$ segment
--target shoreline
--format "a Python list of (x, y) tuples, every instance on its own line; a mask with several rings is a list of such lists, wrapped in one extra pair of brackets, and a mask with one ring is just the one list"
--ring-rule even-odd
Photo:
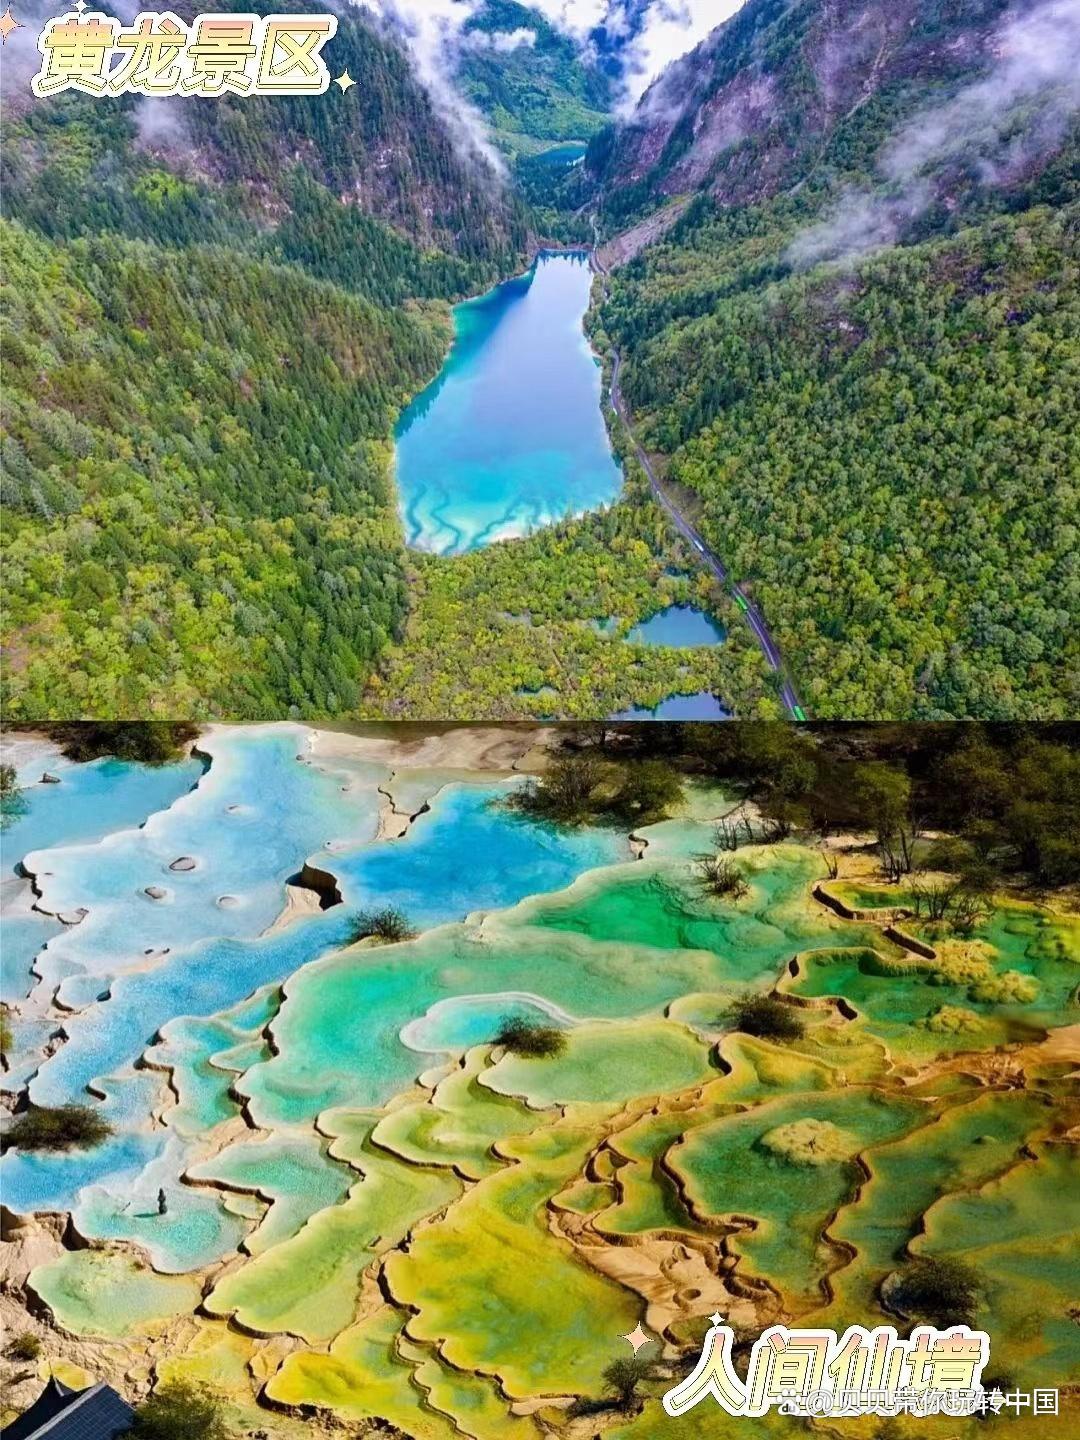
[[(511, 725), (492, 724), (479, 726), (466, 723), (386, 722), (357, 722), (356, 726), (332, 724), (311, 726), (310, 755), (313, 761), (357, 760), (385, 764), (393, 771), (424, 770), (446, 772), (446, 781), (465, 778), (469, 774), (512, 775), (542, 771), (550, 739), (550, 728), (536, 722), (517, 722)], [(404, 729), (414, 732), (403, 737), (400, 732)]]

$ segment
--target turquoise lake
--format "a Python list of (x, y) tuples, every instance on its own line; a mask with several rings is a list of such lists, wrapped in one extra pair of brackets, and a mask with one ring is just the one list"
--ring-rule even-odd
[(580, 142), (567, 142), (551, 148), (532, 158), (531, 165), (537, 168), (564, 169), (581, 161), (585, 157), (588, 146)]
[(585, 252), (541, 254), (530, 271), (455, 309), (455, 342), (441, 373), (406, 409), (397, 427), (396, 478), (408, 544), (438, 554), (458, 553), (522, 534), (614, 501), (623, 477), (611, 450), (601, 408), (601, 370), (582, 329), (593, 278)]
[(631, 630), (626, 638), (631, 643), (682, 648), (707, 647), (722, 643), (725, 638), (725, 630), (700, 609), (685, 605), (673, 605), (657, 613)]

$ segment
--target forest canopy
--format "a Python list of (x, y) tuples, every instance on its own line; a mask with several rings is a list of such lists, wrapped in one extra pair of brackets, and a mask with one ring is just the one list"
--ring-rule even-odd
[(437, 367), (447, 336), (442, 312), (382, 310), (293, 270), (194, 246), (180, 259), (142, 242), (102, 236), (58, 248), (5, 221), (3, 239), (8, 278), (2, 355), (5, 375), (5, 621), (9, 636), (6, 687), (11, 718), (54, 715), (279, 717), (293, 705), (330, 713), (353, 705), (375, 657), (402, 625), (405, 612), (403, 555), (390, 484), (388, 435), (399, 407)]
[(722, 275), (733, 267), (732, 223), (708, 219), (635, 265), (602, 315), (607, 330), (631, 355), (623, 386), (651, 447), (671, 455), (670, 478), (701, 496), (703, 532), (755, 594), (778, 637), (810, 713), (824, 718), (1068, 717), (1080, 701), (1080, 576), (1074, 519), (1080, 512), (1080, 205), (995, 218), (951, 238), (893, 250), (849, 270), (818, 269), (758, 288), (731, 282), (701, 313), (670, 318), (672, 277)]
[[(833, 6), (814, 0), (750, 0), (661, 78), (631, 121), (595, 138), (585, 164), (600, 193), (599, 233), (609, 239), (636, 220), (653, 241), (637, 253), (626, 237), (609, 248), (616, 260), (598, 328), (621, 353), (623, 393), (659, 470), (697, 512), (704, 536), (760, 605), (809, 715), (825, 718), (1068, 718), (1080, 703), (1080, 584), (1075, 530), (1080, 509), (1080, 253), (1080, 128), (1075, 101), (1076, 31), (1057, 25), (1058, 47), (1032, 36), (1057, 13), (1051, 5), (1010, 6), (1003, 0)], [(1044, 57), (1041, 71), (1018, 59), (1027, 42)]]

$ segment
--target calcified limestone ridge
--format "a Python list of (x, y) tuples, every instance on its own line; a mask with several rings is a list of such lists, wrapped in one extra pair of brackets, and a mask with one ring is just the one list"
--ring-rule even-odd
[[(176, 775), (163, 807), (67, 845), (61, 832), (25, 856), (31, 879), (4, 896), (23, 923), (43, 926), (19, 1010), (21, 1057), (4, 1081), (45, 1104), (95, 1095), (115, 1130), (94, 1152), (4, 1157), (4, 1322), (37, 1333), (71, 1375), (107, 1373), (130, 1394), (186, 1374), (224, 1391), (240, 1429), (297, 1437), (335, 1422), (426, 1437), (728, 1435), (719, 1410), (672, 1423), (657, 1396), (687, 1366), (713, 1311), (748, 1331), (777, 1318), (837, 1325), (884, 1320), (882, 1287), (907, 1254), (958, 1255), (979, 1268), (996, 1367), (1026, 1386), (1063, 1384), (1079, 1371), (1077, 1084), (1078, 918), (1002, 899), (972, 937), (959, 941), (926, 930), (856, 845), (839, 852), (840, 877), (829, 882), (820, 853), (794, 844), (740, 850), (749, 893), (735, 903), (707, 897), (696, 880), (695, 857), (709, 847), (724, 796), (693, 787), (684, 815), (629, 836), (606, 830), (555, 831), (508, 811), (501, 802), (537, 757), (535, 735), (511, 731), (392, 742), (274, 727), (211, 732), (205, 773)], [(603, 1398), (603, 1372), (641, 1321), (660, 1365), (636, 1410), (569, 1411), (573, 1397)], [(725, 1030), (725, 1005), (749, 989), (790, 995), (806, 1023), (803, 1038), (782, 1044)], [(564, 1031), (564, 1050), (542, 1061), (507, 1054), (493, 1042), (507, 1013), (535, 1017)], [(413, 919), (417, 938), (396, 945), (347, 944), (352, 911), (389, 902)], [(341, 905), (293, 905), (287, 925), (273, 924), (305, 862), (332, 877)], [(773, 1435), (804, 1434), (777, 1417), (761, 1424)], [(77, 925), (46, 918), (85, 910)]]

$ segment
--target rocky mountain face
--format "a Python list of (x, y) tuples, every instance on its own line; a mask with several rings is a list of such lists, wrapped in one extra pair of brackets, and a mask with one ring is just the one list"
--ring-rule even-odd
[[(1067, 67), (1046, 51), (1068, 49), (1080, 33), (1080, 8), (1070, 2), (983, 0), (752, 0), (690, 53), (667, 69), (645, 94), (631, 122), (599, 137), (590, 151), (589, 167), (608, 192), (610, 212), (617, 218), (688, 192), (706, 192), (725, 205), (753, 204), (811, 179), (821, 163), (848, 172), (867, 167), (878, 143), (970, 82), (986, 79), (987, 93), (952, 118), (958, 135), (968, 130), (982, 99), (991, 110), (998, 80), (1004, 78), (1001, 109), (1047, 88), (1070, 84)], [(958, 168), (973, 157), (952, 154)]]
[(370, 12), (352, 7), (341, 16), (328, 60), (335, 75), (345, 68), (358, 83), (346, 96), (221, 99), (216, 104), (185, 109), (196, 152), (215, 174), (267, 195), (270, 209), (292, 169), (299, 166), (343, 203), (391, 223), (419, 241), (471, 256), (493, 256), (520, 244), (522, 232), (514, 204), (476, 140), (418, 80), (404, 48), (392, 31)]

